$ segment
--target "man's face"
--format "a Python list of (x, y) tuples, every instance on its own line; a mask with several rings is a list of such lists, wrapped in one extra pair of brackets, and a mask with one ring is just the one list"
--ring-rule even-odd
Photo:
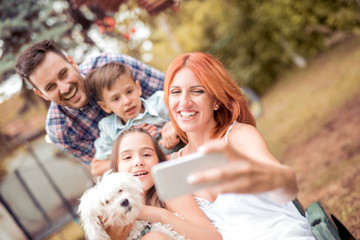
[(74, 63), (72, 59), (69, 59), (70, 62), (68, 62), (58, 55), (52, 52), (48, 52), (43, 60), (34, 70), (29, 77), (32, 82), (38, 89), (33, 88), (35, 93), (46, 100), (54, 102), (59, 105), (66, 106), (79, 109), (88, 103), (88, 89), (83, 78), (80, 74), (77, 69), (78, 66)]

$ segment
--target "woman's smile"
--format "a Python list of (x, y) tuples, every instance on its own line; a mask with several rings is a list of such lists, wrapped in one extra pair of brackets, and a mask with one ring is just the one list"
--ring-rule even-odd
[(180, 113), (181, 117), (186, 118), (190, 118), (196, 115), (196, 112), (192, 111), (191, 112), (185, 111), (180, 111)]

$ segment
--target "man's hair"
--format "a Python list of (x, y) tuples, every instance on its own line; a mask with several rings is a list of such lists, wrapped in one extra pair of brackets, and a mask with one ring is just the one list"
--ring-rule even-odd
[(48, 40), (43, 40), (43, 41), (33, 44), (18, 56), (15, 63), (15, 68), (18, 75), (24, 80), (33, 87), (36, 88), (36, 87), (29, 77), (37, 66), (40, 65), (45, 57), (46, 53), (52, 52), (58, 55), (68, 62), (69, 61), (63, 52), (56, 47), (52, 41)]
[(103, 100), (103, 90), (105, 89), (110, 90), (119, 77), (120, 78), (123, 74), (129, 75), (131, 79), (135, 81), (129, 68), (123, 64), (118, 62), (112, 62), (106, 64), (101, 67), (91, 71), (86, 77), (86, 81), (88, 82), (90, 90), (95, 96), (95, 98), (99, 101)]

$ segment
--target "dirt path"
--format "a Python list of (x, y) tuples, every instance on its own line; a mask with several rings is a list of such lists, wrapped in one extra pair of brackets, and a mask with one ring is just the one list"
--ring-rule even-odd
[(360, 95), (357, 96), (338, 109), (318, 133), (310, 139), (296, 145), (287, 150), (283, 156), (284, 162), (296, 169), (300, 190), (299, 198), (305, 207), (314, 201), (320, 200), (328, 206), (330, 211), (342, 221), (349, 229), (356, 238), (360, 239), (360, 133)]

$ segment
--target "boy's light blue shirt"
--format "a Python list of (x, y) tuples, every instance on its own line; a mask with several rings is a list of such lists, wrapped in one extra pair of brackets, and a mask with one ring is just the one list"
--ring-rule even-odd
[(122, 131), (126, 129), (143, 123), (156, 125), (159, 131), (164, 124), (170, 120), (169, 116), (168, 111), (164, 102), (164, 91), (157, 91), (146, 100), (141, 97), (141, 101), (144, 107), (144, 113), (140, 113), (133, 119), (131, 119), (124, 125), (120, 119), (114, 114), (105, 117), (99, 122), (100, 136), (96, 139), (94, 143), (96, 151), (95, 158), (99, 160), (104, 160), (109, 159), (112, 149), (112, 145), (116, 138)]

